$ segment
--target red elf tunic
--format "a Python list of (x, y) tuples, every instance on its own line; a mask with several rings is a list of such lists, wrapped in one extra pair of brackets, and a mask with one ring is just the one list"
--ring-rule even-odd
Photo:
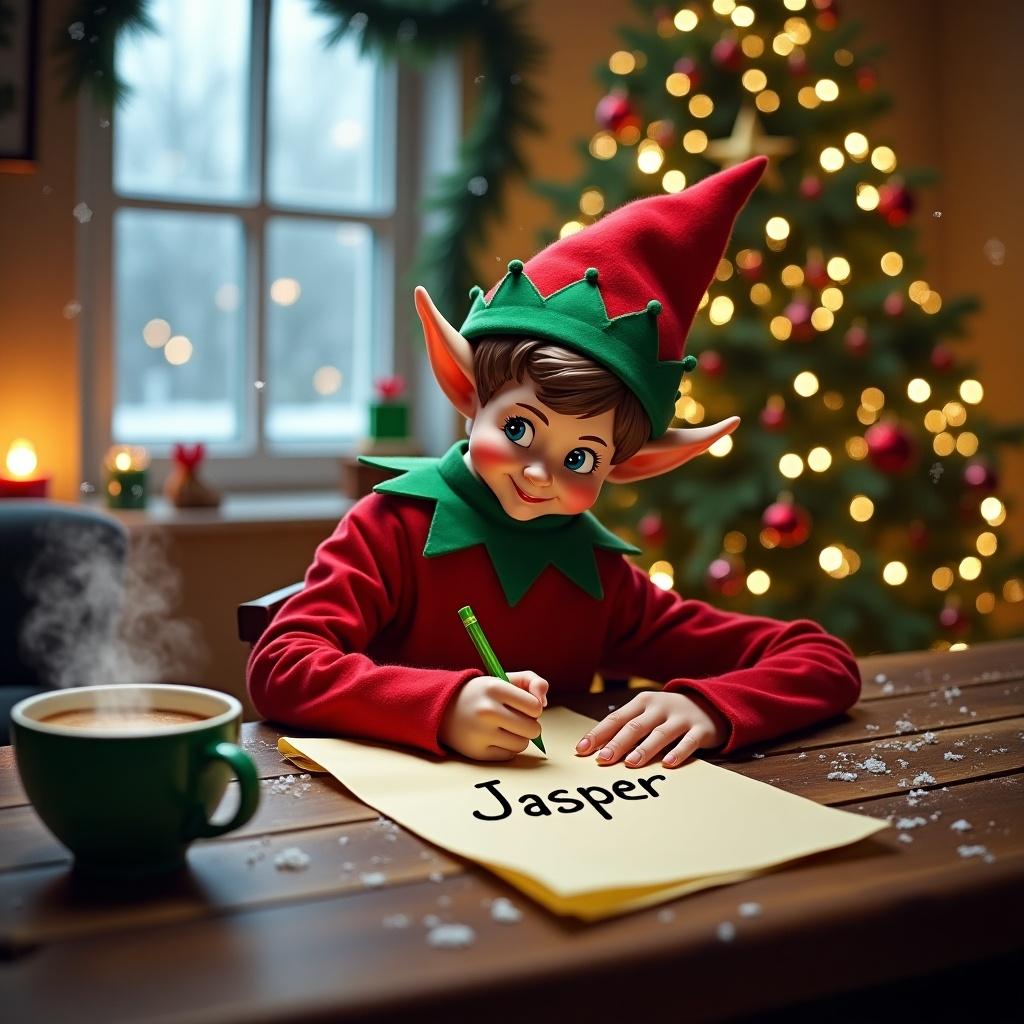
[(256, 644), (247, 665), (250, 698), (263, 717), (311, 730), (404, 744), (441, 755), (438, 733), (445, 710), (464, 682), (486, 673), (457, 613), (460, 606), (471, 605), (505, 670), (531, 669), (549, 681), (551, 696), (589, 690), (595, 672), (614, 677), (640, 676), (663, 684), (666, 691), (701, 693), (732, 726), (723, 752), (815, 723), (842, 712), (858, 700), (861, 676), (849, 647), (810, 619), (787, 621), (726, 612), (653, 585), (644, 571), (626, 560), (623, 552), (636, 552), (587, 513), (577, 516), (543, 516), (525, 523), (509, 518), (490, 489), (463, 462), (468, 442), (460, 441), (440, 459), (363, 459), (404, 472), (356, 503), (317, 551), (301, 592), (289, 599)]

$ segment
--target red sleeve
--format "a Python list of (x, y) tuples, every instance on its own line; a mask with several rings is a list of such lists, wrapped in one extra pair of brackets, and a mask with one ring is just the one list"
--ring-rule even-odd
[(669, 691), (699, 693), (729, 720), (731, 731), (722, 753), (780, 735), (842, 713), (856, 702), (860, 694), (860, 672), (850, 647), (809, 618), (786, 621), (722, 611), (702, 601), (682, 598), (677, 592), (662, 590), (650, 582), (646, 572), (622, 559), (618, 588), (613, 592), (613, 607), (602, 672), (612, 676), (638, 675), (659, 682)]
[(410, 745), (440, 754), (445, 752), (437, 740), (441, 720), (449, 702), (465, 682), (481, 673), (477, 670), (437, 670), (376, 663), (364, 653), (374, 638), (398, 614), (402, 588), (416, 579), (408, 536), (390, 498), (375, 493), (357, 503), (316, 551), (315, 560), (306, 573), (304, 589), (286, 602), (253, 649), (247, 665), (248, 692), (259, 713), (266, 718), (308, 729)]

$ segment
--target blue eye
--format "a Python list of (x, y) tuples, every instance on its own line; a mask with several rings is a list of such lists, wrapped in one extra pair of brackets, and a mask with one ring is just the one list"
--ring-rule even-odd
[(566, 457), (564, 463), (566, 467), (575, 473), (585, 474), (594, 472), (601, 459), (591, 450), (586, 448), (575, 448)]
[(534, 428), (529, 421), (522, 417), (514, 416), (506, 419), (503, 430), (507, 438), (521, 447), (529, 447), (534, 437)]

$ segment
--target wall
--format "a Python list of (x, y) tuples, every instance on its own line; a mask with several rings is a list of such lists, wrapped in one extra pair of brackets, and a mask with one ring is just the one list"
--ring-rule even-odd
[(75, 300), (74, 252), (75, 230), (86, 230), (71, 214), (75, 206), (76, 105), (59, 100), (60, 80), (53, 59), (45, 56), (46, 44), (70, 23), (71, 0), (54, 0), (42, 5), (41, 36), (44, 43), (38, 114), (38, 171), (30, 174), (0, 174), (0, 426), (0, 467), (13, 438), (27, 436), (36, 447), (41, 469), (53, 474), (53, 497), (74, 501), (81, 478), (79, 462), (80, 420), (80, 382), (74, 320), (63, 316), (66, 305)]

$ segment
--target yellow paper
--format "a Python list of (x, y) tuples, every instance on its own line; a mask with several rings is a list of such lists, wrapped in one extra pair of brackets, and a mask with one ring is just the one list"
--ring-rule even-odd
[(704, 888), (742, 880), (797, 858), (854, 843), (889, 826), (886, 821), (826, 807), (702, 760), (693, 760), (680, 768), (599, 766), (593, 756), (578, 757), (574, 745), (594, 721), (562, 707), (545, 711), (542, 721), (547, 758), (532, 746), (509, 762), (481, 763), (453, 756), (442, 758), (376, 744), (329, 738), (281, 738), (279, 750), (305, 770), (326, 770), (368, 804), (434, 844), (482, 864), (553, 911), (592, 920), (651, 905)]

